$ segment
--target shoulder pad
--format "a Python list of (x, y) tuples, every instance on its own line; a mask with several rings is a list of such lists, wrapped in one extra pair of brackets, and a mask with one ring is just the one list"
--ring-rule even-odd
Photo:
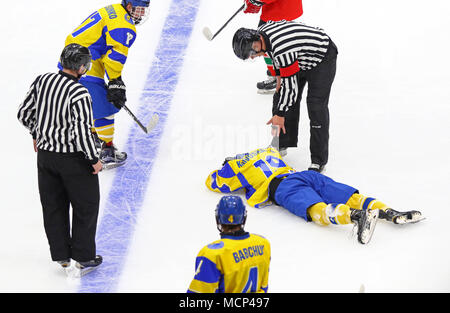
[(208, 248), (213, 250), (217, 250), (223, 248), (224, 246), (224, 242), (222, 241), (218, 241), (217, 243), (217, 241), (207, 245)]

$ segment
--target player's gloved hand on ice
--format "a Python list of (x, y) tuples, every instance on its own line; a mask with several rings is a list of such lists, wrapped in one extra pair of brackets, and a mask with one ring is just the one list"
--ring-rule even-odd
[[(244, 0), (244, 13), (258, 13), (260, 10), (263, 3), (253, 0)], [(260, 3), (258, 4), (255, 3)]]
[(122, 108), (126, 101), (126, 87), (124, 83), (120, 77), (117, 78), (112, 80), (108, 82), (107, 96), (107, 100), (113, 104), (114, 106), (120, 110)]

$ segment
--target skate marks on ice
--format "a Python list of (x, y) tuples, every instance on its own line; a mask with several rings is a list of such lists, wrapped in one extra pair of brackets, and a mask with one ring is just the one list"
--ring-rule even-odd
[(99, 269), (81, 278), (81, 285), (78, 292), (114, 292), (116, 288), (125, 263), (129, 247), (145, 196), (152, 171), (153, 164), (158, 153), (159, 145), (178, 81), (179, 74), (184, 62), (185, 51), (188, 46), (199, 6), (199, 0), (180, 0), (171, 2), (168, 15), (164, 23), (160, 39), (155, 51), (155, 55), (149, 70), (140, 99), (137, 114), (141, 120), (150, 121), (147, 127), (154, 127), (153, 131), (148, 134), (144, 133), (139, 126), (133, 123), (124, 148), (128, 153), (127, 164), (116, 169), (112, 184), (106, 200), (102, 206), (102, 216), (97, 229), (97, 252), (103, 256), (104, 261)]

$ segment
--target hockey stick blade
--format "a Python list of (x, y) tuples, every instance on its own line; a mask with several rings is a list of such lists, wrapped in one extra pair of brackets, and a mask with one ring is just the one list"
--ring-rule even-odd
[(244, 9), (245, 5), (244, 3), (228, 20), (217, 32), (213, 35), (211, 31), (208, 27), (204, 27), (203, 29), (203, 33), (208, 40), (211, 41), (221, 32), (236, 15)]
[(153, 128), (157, 125), (159, 118), (158, 114), (154, 113), (150, 121), (147, 125), (147, 127), (144, 126), (141, 122), (130, 110), (126, 105), (122, 105), (123, 108), (132, 118), (144, 132), (148, 134)]
[(208, 27), (204, 27), (203, 29), (203, 33), (207, 40), (210, 41), (213, 39), (213, 35), (211, 31)]
[(156, 126), (158, 123), (159, 119), (159, 115), (155, 113), (154, 113), (151, 118), (149, 122), (146, 127), (147, 133), (151, 132)]

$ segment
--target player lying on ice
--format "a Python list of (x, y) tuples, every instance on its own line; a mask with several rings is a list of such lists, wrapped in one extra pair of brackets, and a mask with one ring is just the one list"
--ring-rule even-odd
[(398, 224), (414, 223), (423, 219), (421, 212), (415, 211), (401, 212), (394, 210), (375, 198), (367, 197), (361, 194), (353, 187), (337, 182), (326, 176), (315, 171), (304, 171), (298, 172), (284, 162), (276, 149), (270, 146), (268, 148), (260, 149), (233, 157), (226, 158), (221, 169), (211, 172), (206, 181), (206, 185), (211, 191), (226, 193), (234, 192), (243, 188), (246, 192), (246, 198), (249, 204), (257, 208), (273, 203), (283, 207), (298, 216), (321, 225), (338, 224), (342, 225), (353, 223), (357, 227), (358, 241), (363, 244), (367, 244), (371, 238), (378, 218)]

